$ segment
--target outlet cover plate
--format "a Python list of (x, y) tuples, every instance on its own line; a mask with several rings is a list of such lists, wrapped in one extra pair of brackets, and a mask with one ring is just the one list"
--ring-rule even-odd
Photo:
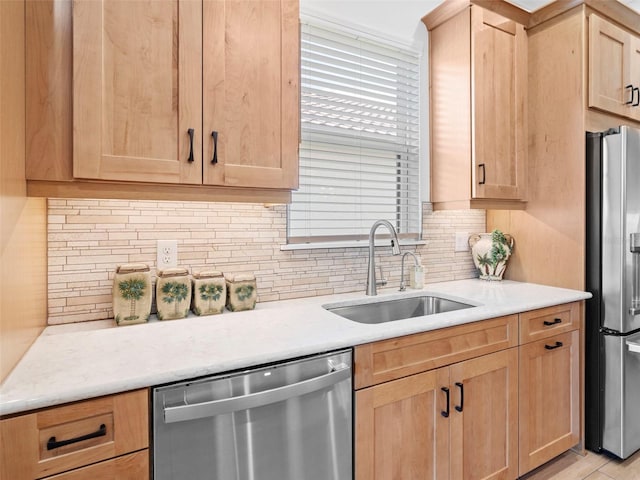
[(455, 232), (455, 245), (454, 252), (464, 252), (469, 251), (469, 243), (468, 245), (469, 233), (467, 232)]
[(157, 269), (160, 270), (168, 268), (176, 267), (178, 258), (177, 240), (157, 240)]

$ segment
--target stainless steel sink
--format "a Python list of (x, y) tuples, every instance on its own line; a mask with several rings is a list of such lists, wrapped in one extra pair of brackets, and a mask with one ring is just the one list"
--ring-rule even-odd
[(350, 320), (361, 323), (372, 324), (382, 323), (410, 318), (447, 312), (474, 307), (475, 306), (435, 296), (425, 295), (404, 298), (343, 306), (324, 306), (325, 309)]

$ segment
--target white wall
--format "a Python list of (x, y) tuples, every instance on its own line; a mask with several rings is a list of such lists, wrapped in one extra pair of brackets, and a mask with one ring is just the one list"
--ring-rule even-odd
[(420, 19), (443, 0), (300, 0), (301, 15), (317, 16), (369, 34), (384, 40), (403, 44), (421, 52), (421, 71), (422, 75), (420, 97), (420, 135), (421, 197), (422, 201), (429, 201), (429, 135), (428, 68), (428, 37), (426, 28)]

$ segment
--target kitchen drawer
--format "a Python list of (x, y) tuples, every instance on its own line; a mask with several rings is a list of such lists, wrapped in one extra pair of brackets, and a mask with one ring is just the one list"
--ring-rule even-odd
[(355, 348), (355, 367), (354, 386), (358, 389), (403, 377), (512, 347), (518, 345), (518, 315), (511, 315), (432, 331), (366, 344)]
[[(147, 448), (149, 435), (148, 412), (148, 390), (144, 389), (46, 409), (5, 419), (0, 422), (0, 435), (2, 450), (0, 454), (0, 478), (10, 480), (30, 480), (49, 476), (139, 450)], [(66, 445), (54, 446), (57, 441), (79, 439)]]
[(580, 328), (580, 301), (546, 308), (529, 311), (520, 314), (520, 344), (524, 344), (553, 336), (562, 333), (574, 330)]
[(149, 480), (149, 452), (146, 448), (145, 450), (108, 460), (92, 465), (49, 477), (43, 480), (85, 480), (89, 479), (96, 480)]

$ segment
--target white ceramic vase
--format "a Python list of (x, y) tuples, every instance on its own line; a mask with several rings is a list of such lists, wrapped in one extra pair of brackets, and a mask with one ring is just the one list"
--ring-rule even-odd
[(490, 233), (482, 233), (469, 236), (469, 244), (471, 248), (474, 263), (479, 272), (481, 279), (490, 280), (501, 280), (506, 269), (508, 260), (513, 250), (514, 244), (514, 240), (512, 236), (507, 234), (503, 234), (499, 231), (495, 230)]

